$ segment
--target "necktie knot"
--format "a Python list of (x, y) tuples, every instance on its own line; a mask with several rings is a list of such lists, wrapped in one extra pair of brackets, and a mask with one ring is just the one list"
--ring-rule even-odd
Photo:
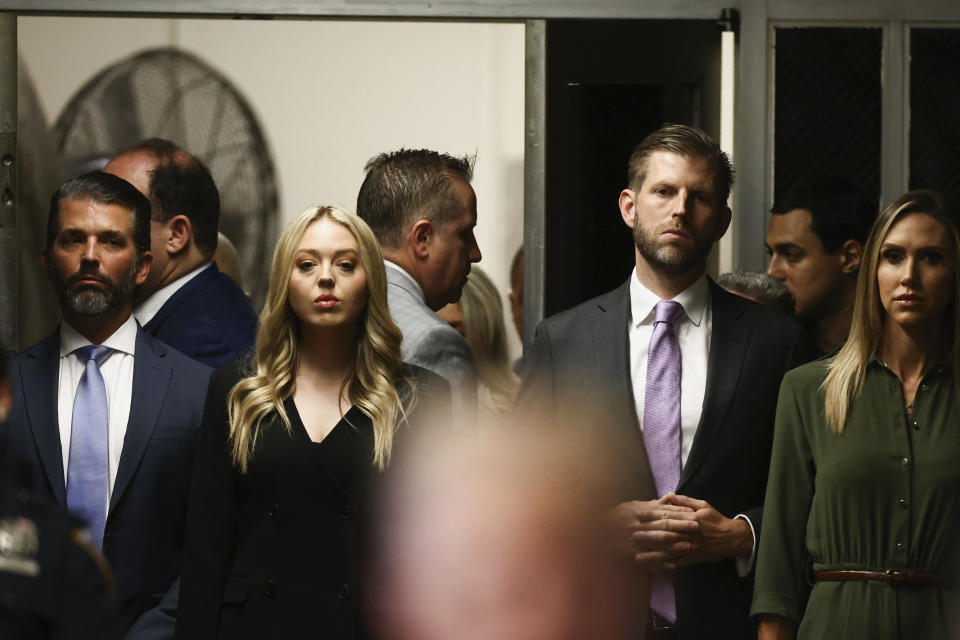
[(96, 345), (92, 344), (77, 348), (73, 353), (77, 355), (85, 364), (91, 359), (96, 363), (98, 367), (115, 351), (111, 348), (103, 345)]
[(681, 318), (684, 311), (683, 307), (680, 303), (673, 301), (661, 301), (656, 304), (655, 309), (656, 314), (655, 323), (666, 322), (672, 326)]

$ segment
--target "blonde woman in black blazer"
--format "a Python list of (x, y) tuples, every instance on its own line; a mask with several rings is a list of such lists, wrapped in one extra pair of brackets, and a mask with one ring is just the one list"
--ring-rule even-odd
[(400, 335), (387, 310), (384, 267), (376, 240), (366, 224), (353, 214), (335, 207), (311, 207), (290, 223), (277, 245), (254, 358), (219, 369), (212, 379), (205, 412), (188, 515), (177, 637), (209, 640), (215, 638), (313, 638), (350, 639), (367, 637), (360, 581), (363, 542), (371, 489), (376, 477), (389, 463), (396, 433), (425, 420), (427, 409), (443, 407), (449, 420), (449, 388), (439, 377), (400, 361)]

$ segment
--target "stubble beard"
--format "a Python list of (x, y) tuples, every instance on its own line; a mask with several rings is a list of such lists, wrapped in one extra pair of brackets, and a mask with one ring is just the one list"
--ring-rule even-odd
[(651, 233), (641, 225), (636, 215), (634, 221), (633, 234), (636, 248), (642, 257), (652, 266), (666, 275), (680, 275), (688, 272), (693, 268), (704, 264), (714, 242), (704, 242), (694, 239), (693, 247), (687, 248), (671, 244), (657, 244), (658, 232)]

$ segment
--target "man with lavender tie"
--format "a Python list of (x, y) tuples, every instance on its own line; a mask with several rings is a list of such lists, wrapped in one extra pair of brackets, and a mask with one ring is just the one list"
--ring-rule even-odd
[(622, 502), (608, 513), (635, 564), (651, 578), (650, 603), (638, 603), (638, 614), (647, 616), (647, 639), (756, 638), (756, 630), (748, 618), (752, 586), (753, 551), (759, 534), (778, 390), (783, 373), (813, 357), (813, 347), (800, 325), (784, 315), (720, 289), (706, 275), (707, 255), (726, 231), (732, 217), (727, 201), (734, 177), (728, 158), (705, 132), (685, 125), (666, 125), (640, 142), (629, 160), (630, 185), (620, 193), (619, 209), (635, 240), (635, 268), (620, 288), (547, 319), (539, 326), (529, 355), (521, 402), (538, 402), (559, 411), (574, 397), (582, 405), (603, 407), (590, 428), (610, 446)]
[[(52, 197), (43, 259), (60, 300), (63, 321), (55, 333), (17, 356), (11, 363), (10, 374), (13, 400), (7, 433), (10, 457), (20, 466), (21, 475), (33, 479), (33, 491), (84, 521), (86, 542), (101, 553), (112, 567), (120, 616), (116, 627), (124, 632), (170, 590), (179, 573), (187, 496), (210, 368), (170, 348), (144, 332), (132, 315), (135, 288), (144, 282), (150, 268), (150, 202), (129, 183), (108, 173), (94, 172), (67, 181)], [(172, 619), (166, 636), (173, 637)]]

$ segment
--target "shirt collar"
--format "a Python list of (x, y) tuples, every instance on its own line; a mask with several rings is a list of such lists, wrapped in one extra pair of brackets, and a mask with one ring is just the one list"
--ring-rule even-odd
[(417, 297), (421, 302), (425, 302), (425, 296), (422, 289), (415, 279), (404, 269), (400, 266), (384, 258), (384, 264), (387, 269), (391, 269), (402, 276), (407, 286), (405, 288)]
[[(950, 362), (940, 362), (930, 365), (923, 377), (925, 379), (930, 375), (940, 375), (952, 371), (952, 366)], [(875, 351), (868, 359), (868, 366), (872, 366), (881, 368), (891, 373), (891, 375), (895, 375), (889, 368), (887, 364), (882, 360)]]
[[(634, 268), (631, 273), (630, 285), (631, 325), (638, 326), (644, 324), (652, 324), (655, 318), (654, 311), (656, 304), (662, 300), (642, 284)], [(709, 300), (709, 289), (705, 273), (688, 287), (672, 299), (680, 304), (683, 308), (686, 316), (692, 324), (699, 327), (703, 320), (705, 311)]]
[(153, 293), (134, 310), (134, 315), (137, 321), (142, 325), (146, 325), (159, 311), (168, 300), (181, 288), (188, 282), (202, 271), (212, 265), (212, 261), (207, 261), (175, 280), (162, 287)]
[[(138, 324), (131, 314), (124, 323), (108, 338), (101, 344), (110, 348), (134, 356)], [(60, 324), (60, 356), (64, 357), (74, 352), (77, 348), (93, 344), (65, 321)]]

